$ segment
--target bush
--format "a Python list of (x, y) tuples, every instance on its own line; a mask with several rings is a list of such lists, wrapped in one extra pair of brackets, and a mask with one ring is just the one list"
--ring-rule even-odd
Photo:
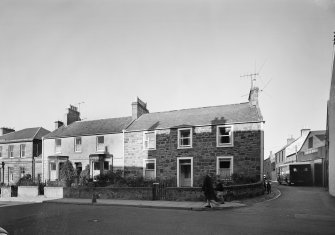
[(85, 186), (88, 185), (88, 184), (90, 180), (90, 169), (89, 165), (86, 165), (85, 169), (80, 173), (79, 178), (79, 185)]
[(38, 184), (34, 182), (30, 174), (26, 174), (28, 175), (25, 175), (19, 179), (19, 180), (16, 184), (16, 186), (37, 186)]
[(120, 184), (125, 183), (125, 180), (119, 174), (115, 173), (111, 170), (108, 171), (102, 174), (98, 175), (95, 177), (96, 181), (96, 186), (101, 187), (103, 187), (114, 184)]
[(71, 161), (67, 160), (63, 165), (60, 170), (59, 175), (60, 180), (64, 182), (65, 182), (66, 186), (69, 187), (70, 187), (77, 175), (76, 171), (75, 170)]

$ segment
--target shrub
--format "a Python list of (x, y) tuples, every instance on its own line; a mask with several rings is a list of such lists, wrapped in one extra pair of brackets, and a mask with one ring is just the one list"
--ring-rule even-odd
[(89, 185), (88, 184), (90, 180), (90, 166), (88, 165), (86, 165), (85, 169), (80, 173), (79, 178), (79, 184), (83, 186)]
[(35, 186), (38, 184), (34, 182), (30, 174), (27, 174), (25, 175), (19, 179), (17, 183), (16, 182), (16, 186)]
[(100, 187), (104, 187), (108, 185), (116, 184), (120, 184), (125, 183), (124, 179), (119, 174), (115, 173), (111, 170), (107, 171), (102, 174), (98, 175), (95, 177), (96, 181), (96, 186)]
[(68, 188), (73, 182), (76, 176), (77, 175), (75, 170), (71, 161), (67, 160), (63, 165), (60, 170), (59, 175), (60, 180), (64, 182)]

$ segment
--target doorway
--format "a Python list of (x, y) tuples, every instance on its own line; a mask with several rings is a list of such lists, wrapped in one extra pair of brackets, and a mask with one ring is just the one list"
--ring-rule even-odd
[(177, 176), (177, 186), (180, 187), (193, 187), (193, 158), (189, 157), (182, 157), (177, 159), (177, 169), (178, 167)]

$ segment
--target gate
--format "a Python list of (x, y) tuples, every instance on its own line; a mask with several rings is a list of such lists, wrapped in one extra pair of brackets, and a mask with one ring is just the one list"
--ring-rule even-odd
[(166, 185), (164, 184), (157, 183), (153, 183), (152, 190), (152, 196), (153, 200), (166, 200), (167, 198), (167, 194)]

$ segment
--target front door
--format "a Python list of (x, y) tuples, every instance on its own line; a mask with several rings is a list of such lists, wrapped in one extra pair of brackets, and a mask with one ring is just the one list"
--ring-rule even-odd
[(50, 181), (55, 181), (57, 178), (56, 167), (56, 163), (54, 162), (50, 162)]
[(191, 159), (179, 159), (179, 186), (182, 187), (192, 187), (192, 166)]

